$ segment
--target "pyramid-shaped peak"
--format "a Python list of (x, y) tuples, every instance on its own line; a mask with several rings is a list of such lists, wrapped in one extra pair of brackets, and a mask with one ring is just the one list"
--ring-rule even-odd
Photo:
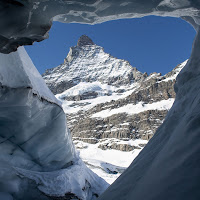
[(94, 43), (91, 38), (90, 38), (86, 35), (82, 35), (79, 39), (77, 45), (77, 46), (81, 47), (87, 45), (94, 45)]

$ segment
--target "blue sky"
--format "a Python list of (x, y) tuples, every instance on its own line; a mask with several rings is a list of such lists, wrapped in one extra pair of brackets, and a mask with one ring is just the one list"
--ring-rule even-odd
[(177, 18), (161, 17), (150, 16), (138, 19), (126, 19), (106, 22), (101, 24), (94, 25), (72, 24), (63, 24), (58, 22), (54, 22), (49, 34), (49, 39), (39, 43), (36, 43), (32, 46), (26, 46), (26, 49), (40, 73), (43, 73), (46, 69), (55, 67), (62, 63), (65, 57), (67, 56), (70, 46), (75, 46), (79, 37), (84, 34), (88, 35), (96, 44), (104, 47), (105, 52), (109, 53), (115, 57), (127, 60), (131, 63), (132, 66), (137, 67), (140, 71), (149, 73), (154, 72), (160, 72), (164, 74), (170, 71), (178, 64), (189, 58), (191, 51), (192, 43), (195, 35), (195, 31), (189, 24), (182, 20)]

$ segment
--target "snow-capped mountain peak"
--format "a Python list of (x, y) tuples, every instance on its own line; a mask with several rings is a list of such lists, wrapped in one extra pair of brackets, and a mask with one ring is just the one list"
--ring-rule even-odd
[[(162, 123), (175, 98), (174, 86), (176, 78), (182, 68), (186, 65), (187, 61), (180, 64), (170, 72), (163, 76), (159, 73), (154, 72), (150, 74), (139, 72), (136, 68), (131, 66), (128, 61), (118, 59), (105, 52), (103, 48), (93, 43), (91, 39), (86, 36), (81, 36), (78, 42), (77, 46), (71, 47), (69, 52), (63, 64), (53, 69), (49, 70), (44, 74), (44, 78), (47, 84), (61, 102), (66, 115), (68, 124), (76, 147), (80, 149), (80, 155), (88, 166), (98, 174), (103, 177), (111, 184), (131, 162), (134, 157), (138, 154)], [(130, 159), (122, 162), (124, 155), (129, 155)], [(113, 158), (116, 152), (118, 161), (113, 162)], [(110, 154), (106, 151), (103, 150), (109, 150)], [(122, 158), (119, 158), (121, 154)]]
[(129, 85), (135, 81), (142, 80), (145, 75), (140, 72), (135, 68), (130, 65), (129, 62), (124, 60), (115, 58), (109, 54), (104, 51), (103, 47), (94, 44), (92, 40), (88, 36), (82, 35), (78, 41), (77, 46), (71, 47), (69, 52), (67, 56), (64, 61), (64, 63), (53, 69), (47, 70), (43, 76), (46, 82), (55, 95), (63, 92), (68, 89), (82, 82), (91, 82), (98, 81), (102, 84), (106, 84), (111, 85), (118, 87), (125, 85)]

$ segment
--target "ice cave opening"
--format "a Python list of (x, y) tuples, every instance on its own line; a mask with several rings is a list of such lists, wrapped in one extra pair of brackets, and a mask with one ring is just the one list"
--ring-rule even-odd
[[(200, 162), (199, 157), (200, 148), (198, 144), (199, 134), (199, 104), (200, 100), (199, 75), (199, 50), (200, 46), (199, 17), (199, 1), (186, 0), (182, 1), (177, 0), (137, 1), (130, 2), (96, 1), (37, 1), (4, 1), (0, 2), (2, 16), (0, 20), (0, 49), (1, 53), (0, 78), (1, 120), (0, 167), (0, 197), (5, 200), (12, 199), (94, 199), (98, 197), (102, 200), (127, 199), (143, 199), (148, 200), (161, 199), (165, 200), (172, 199), (186, 200), (191, 199), (197, 200), (200, 198), (199, 183), (200, 172), (199, 167)], [(114, 19), (142, 17), (147, 15), (153, 15), (181, 17), (193, 25), (197, 32), (193, 45), (191, 57), (185, 66), (179, 74), (175, 85), (176, 99), (172, 107), (168, 113), (163, 124), (159, 127), (154, 136), (127, 170), (99, 197), (99, 196), (107, 187), (106, 183), (87, 168), (75, 152), (70, 133), (66, 126), (65, 114), (59, 103), (49, 90), (42, 79), (23, 47), (17, 48), (22, 45), (31, 44), (35, 41), (40, 41), (47, 38), (47, 32), (51, 26), (52, 19), (64, 22), (90, 23), (92, 24)]]
[[(49, 32), (50, 38), (45, 41), (45, 45), (41, 43), (26, 48), (32, 60), (39, 59), (43, 60), (44, 65), (39, 62), (38, 66), (42, 65), (46, 66), (50, 65), (42, 76), (50, 89), (62, 103), (67, 120), (67, 125), (70, 131), (76, 147), (79, 152), (82, 159), (88, 167), (111, 184), (120, 176), (144, 147), (156, 131), (158, 127), (162, 124), (167, 113), (173, 104), (175, 97), (174, 85), (176, 77), (187, 62), (189, 57), (192, 44), (193, 28), (183, 20), (174, 18), (152, 17), (148, 17), (111, 22), (107, 24), (92, 25), (67, 24), (53, 23), (52, 30)], [(99, 41), (106, 40), (103, 44), (107, 41), (111, 47), (115, 43), (121, 49), (120, 53), (128, 51), (133, 52), (130, 57), (134, 56), (133, 61), (134, 65), (129, 64), (129, 60), (120, 59), (115, 56), (105, 46), (99, 45)], [(164, 63), (168, 60), (175, 60), (178, 56), (181, 61), (169, 68), (170, 64), (168, 64), (167, 74), (156, 72), (157, 68), (149, 60), (158, 61), (158, 55), (164, 59), (159, 66), (165, 67)], [(148, 60), (149, 73), (145, 73), (143, 68), (137, 65), (136, 57), (141, 54), (142, 60)], [(123, 24), (123, 32), (124, 36), (114, 31), (121, 29), (121, 24)], [(106, 37), (102, 37), (102, 31), (98, 33), (99, 29), (106, 30)], [(91, 37), (85, 35), (81, 36), (85, 32), (90, 35), (93, 35), (96, 41)], [(187, 55), (180, 50), (187, 48)], [(143, 36), (140, 39), (139, 35), (142, 31)], [(137, 45), (144, 47), (134, 49)], [(135, 56), (134, 54), (136, 50), (140, 51)], [(170, 29), (170, 34), (164, 35)], [(137, 39), (145, 43), (140, 42), (136, 43)], [(172, 29), (178, 29), (177, 33)], [(172, 34), (174, 40), (170, 40)], [(135, 29), (130, 29), (131, 25)], [(158, 50), (153, 53), (148, 52)], [(176, 57), (172, 57), (176, 52)], [(185, 55), (180, 56), (181, 52)], [(137, 31), (139, 34), (133, 34)], [(78, 36), (75, 41), (75, 35)], [(41, 71), (45, 69), (38, 68)], [(115, 34), (115, 38), (111, 35)], [(163, 37), (167, 42), (163, 41)]]

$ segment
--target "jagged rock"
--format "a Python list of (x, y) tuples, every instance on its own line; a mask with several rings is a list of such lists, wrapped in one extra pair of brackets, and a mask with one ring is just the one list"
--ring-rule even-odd
[(140, 149), (140, 148), (136, 146), (132, 146), (127, 144), (122, 144), (113, 143), (109, 144), (101, 144), (97, 147), (100, 148), (103, 150), (112, 149), (121, 150), (119, 151), (124, 151), (128, 152), (129, 151), (133, 151), (135, 149)]
[(84, 35), (82, 35), (79, 39), (77, 43), (77, 46), (81, 47), (87, 45), (94, 45), (94, 43), (88, 36)]

